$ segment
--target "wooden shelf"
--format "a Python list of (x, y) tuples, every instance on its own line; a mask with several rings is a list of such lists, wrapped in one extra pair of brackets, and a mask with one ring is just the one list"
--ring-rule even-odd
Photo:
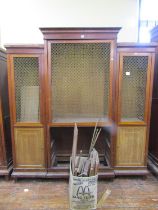
[(54, 119), (53, 122), (49, 123), (48, 125), (51, 127), (59, 127), (57, 126), (63, 127), (67, 127), (71, 126), (70, 127), (74, 126), (74, 123), (77, 123), (77, 126), (82, 127), (91, 127), (95, 126), (96, 123), (99, 119), (98, 126), (102, 127), (107, 126), (112, 126), (112, 121), (110, 119), (106, 118), (56, 118), (58, 119)]

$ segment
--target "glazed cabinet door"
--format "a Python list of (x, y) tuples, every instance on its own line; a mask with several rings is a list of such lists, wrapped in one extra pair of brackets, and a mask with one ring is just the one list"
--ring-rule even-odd
[(118, 123), (123, 125), (124, 124), (128, 123), (129, 124), (133, 124), (137, 125), (141, 124), (145, 125), (146, 124), (148, 120), (149, 108), (148, 108), (150, 100), (149, 99), (150, 95), (150, 91), (151, 83), (150, 85), (151, 69), (151, 54), (149, 53), (120, 53), (119, 79), (119, 94), (118, 117)]
[(117, 140), (116, 151), (116, 166), (143, 166), (144, 164), (145, 157), (146, 135), (146, 127), (133, 127), (126, 126), (122, 127), (119, 127), (118, 130)]
[(15, 137), (14, 135), (15, 140), (16, 160), (15, 159), (16, 164), (16, 168), (44, 168), (44, 133), (43, 128), (15, 128), (14, 133), (15, 131)]
[(14, 124), (19, 125), (28, 124), (32, 123), (35, 124), (33, 125), (42, 123), (43, 119), (42, 120), (43, 112), (42, 114), (43, 107), (42, 103), (43, 99), (42, 84), (42, 79), (39, 78), (42, 74), (42, 56), (38, 54), (18, 54), (20, 55), (15, 55), (11, 56), (11, 73), (10, 71), (11, 76), (10, 80), (11, 80), (12, 87), (10, 87), (10, 91), (12, 96), (11, 101), (12, 99), (12, 116)]
[(67, 42), (59, 40), (61, 41), (53, 41), (49, 43), (49, 60), (50, 64), (49, 75), (49, 87), (50, 91), (49, 102), (49, 122), (53, 124), (66, 123), (73, 124), (74, 122), (83, 123), (89, 123), (96, 122), (99, 118), (101, 123), (107, 123), (111, 120), (112, 96), (113, 67), (113, 41), (102, 41), (98, 40), (94, 42), (95, 41), (74, 41), (74, 40)]

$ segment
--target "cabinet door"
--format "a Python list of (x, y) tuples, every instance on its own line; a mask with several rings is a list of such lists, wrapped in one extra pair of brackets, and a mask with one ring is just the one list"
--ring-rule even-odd
[(116, 152), (116, 165), (119, 166), (143, 166), (144, 164), (145, 151), (146, 139), (146, 128), (144, 127), (119, 127), (118, 130), (118, 134)]
[(147, 122), (148, 116), (148, 108), (150, 88), (150, 81), (151, 59), (151, 55), (147, 53), (123, 53), (120, 55), (120, 59), (119, 88), (119, 120), (122, 124), (127, 122), (139, 124), (144, 124)]
[(44, 168), (44, 135), (43, 128), (16, 128), (15, 131), (15, 151), (16, 163), (16, 167), (21, 168)]
[(112, 100), (111, 95), (112, 91), (113, 61), (113, 55), (112, 42), (108, 41), (98, 41), (95, 43), (91, 41), (78, 42), (66, 43), (61, 41), (57, 42), (55, 40), (55, 43), (51, 43), (51, 70), (50, 75), (52, 94), (50, 102), (49, 112), (51, 117), (50, 122), (58, 123), (59, 122), (65, 123), (70, 122), (96, 122), (98, 118), (105, 123), (111, 115), (110, 110), (111, 112)]
[(41, 101), (40, 90), (41, 86), (40, 81), (40, 72), (39, 72), (41, 67), (40, 64), (40, 60), (41, 58), (37, 55), (17, 55), (12, 58), (14, 76), (14, 82), (13, 87), (14, 91), (13, 96), (15, 95), (15, 103), (12, 104), (15, 106), (14, 111), (14, 121), (20, 123), (37, 123), (41, 122), (41, 111), (40, 113), (41, 108), (40, 101)]

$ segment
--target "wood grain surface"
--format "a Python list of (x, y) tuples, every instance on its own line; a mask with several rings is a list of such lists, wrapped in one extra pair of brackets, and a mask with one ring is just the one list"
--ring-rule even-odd
[[(60, 180), (54, 181), (56, 180), (28, 179), (21, 179), (16, 182), (12, 180), (8, 182), (1, 178), (0, 181), (0, 210), (61, 210), (69, 210), (68, 197), (68, 181)], [(99, 181), (98, 188), (98, 198), (107, 189), (111, 190), (111, 193), (105, 202), (104, 206), (98, 209), (103, 210), (153, 210), (158, 209), (158, 179), (150, 174), (146, 179), (135, 177), (117, 178), (112, 181)], [(28, 189), (28, 192), (24, 192), (24, 189)]]

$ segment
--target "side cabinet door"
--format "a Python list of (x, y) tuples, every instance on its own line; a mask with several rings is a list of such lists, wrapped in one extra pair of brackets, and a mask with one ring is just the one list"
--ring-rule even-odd
[(119, 90), (119, 105), (118, 110), (119, 120), (118, 118), (119, 124), (123, 124), (128, 122), (128, 124), (135, 123), (135, 125), (146, 125), (148, 119), (149, 111), (148, 112), (149, 106), (150, 97), (149, 92), (150, 92), (151, 64), (151, 55), (146, 53), (137, 53), (137, 55), (134, 55), (134, 53), (128, 53), (124, 54), (121, 54), (120, 57)]
[(146, 139), (146, 128), (144, 127), (119, 127), (118, 130), (118, 134), (116, 152), (116, 166), (143, 166), (144, 164), (145, 151)]
[(15, 128), (15, 147), (16, 155), (15, 153), (16, 163), (16, 167), (19, 168), (44, 168), (44, 144), (44, 132), (43, 128)]

